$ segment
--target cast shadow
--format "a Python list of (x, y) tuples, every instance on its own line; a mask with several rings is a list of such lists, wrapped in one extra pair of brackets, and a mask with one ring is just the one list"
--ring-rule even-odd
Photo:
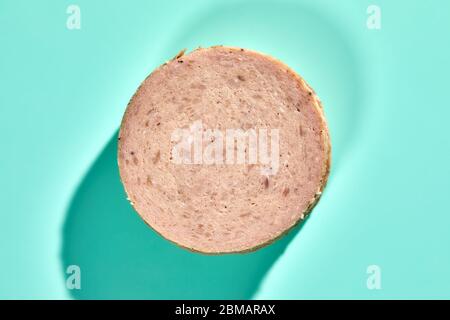
[(216, 256), (207, 256), (182, 249), (162, 238), (146, 225), (140, 217), (136, 214), (127, 200), (119, 176), (117, 161), (117, 143), (115, 134), (92, 166), (76, 192), (70, 205), (63, 230), (63, 241), (62, 260), (64, 269), (70, 265), (78, 265), (81, 270), (81, 290), (70, 290), (73, 297), (79, 299), (248, 299), (252, 297), (266, 272), (282, 253), (290, 241), (298, 231), (300, 226), (275, 243), (254, 253)]
[[(126, 199), (119, 177), (116, 157), (117, 143), (115, 135), (97, 159), (76, 191), (69, 208), (63, 231), (62, 261), (64, 270), (69, 265), (78, 265), (81, 269), (81, 290), (71, 290), (72, 297), (80, 299), (249, 299), (255, 294), (265, 274), (280, 256), (301, 227), (297, 227), (286, 236), (269, 246), (252, 253), (240, 255), (206, 256), (184, 250), (163, 239), (147, 226), (134, 211)], [(198, 16), (170, 41), (162, 55), (167, 58), (184, 47), (193, 49), (200, 44), (204, 46), (221, 43), (251, 48), (276, 55), (295, 69), (300, 71), (318, 92), (324, 102), (333, 142), (333, 169), (336, 173), (336, 165), (350, 149), (359, 129), (362, 82), (353, 49), (338, 28), (319, 13), (299, 5), (273, 2), (252, 3), (219, 6)]]

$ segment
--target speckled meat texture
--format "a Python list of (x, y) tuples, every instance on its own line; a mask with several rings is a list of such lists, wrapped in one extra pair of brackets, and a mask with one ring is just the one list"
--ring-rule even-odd
[[(131, 100), (124, 115), (119, 136), (118, 160), (121, 178), (131, 204), (148, 225), (165, 238), (185, 248), (199, 252), (215, 254), (252, 251), (274, 241), (306, 217), (319, 198), (326, 183), (330, 164), (330, 147), (327, 127), (319, 100), (311, 88), (293, 71), (281, 62), (257, 52), (236, 48), (213, 47), (196, 50), (186, 55), (180, 55), (157, 69), (143, 82)], [(174, 144), (170, 137), (176, 128), (187, 128), (200, 119), (204, 128), (225, 130), (229, 128), (268, 128), (279, 128), (279, 169), (275, 175), (262, 175), (258, 164), (189, 165), (173, 163), (171, 156)]]

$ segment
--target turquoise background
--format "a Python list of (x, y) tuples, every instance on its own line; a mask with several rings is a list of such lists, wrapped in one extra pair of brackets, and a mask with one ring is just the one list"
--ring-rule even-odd
[[(450, 298), (450, 206), (447, 198), (450, 187), (449, 81), (450, 67), (450, 1), (354, 1), (315, 0), (293, 1), (98, 1), (34, 1), (0, 0), (0, 132), (2, 139), (0, 174), (0, 298), (273, 298), (277, 299), (336, 298)], [(324, 104), (333, 142), (333, 166), (329, 184), (321, 201), (307, 222), (273, 245), (251, 254), (210, 257), (184, 251), (162, 239), (144, 225), (126, 202), (118, 177), (115, 156), (115, 137), (125, 106), (141, 81), (156, 67), (185, 47), (190, 49), (214, 44), (240, 46), (268, 53), (282, 60), (299, 72), (314, 87)], [(382, 30), (369, 30), (366, 26), (367, 8), (371, 3), (380, 6), (382, 14)], [(81, 290), (67, 290), (65, 268), (73, 263), (81, 267)], [(373, 264), (381, 267), (382, 290), (368, 290), (366, 268)], [(81, 30), (68, 30), (66, 9), (72, 3), (81, 8)]]

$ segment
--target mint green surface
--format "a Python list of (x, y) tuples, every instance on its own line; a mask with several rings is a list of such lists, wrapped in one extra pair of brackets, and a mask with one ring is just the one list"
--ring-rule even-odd
[[(450, 148), (448, 88), (450, 69), (450, 3), (446, 1), (311, 1), (86, 1), (2, 1), (0, 5), (0, 110), (2, 146), (0, 168), (0, 298), (254, 298), (297, 299), (320, 298), (450, 298), (450, 207), (447, 197), (450, 187)], [(298, 72), (312, 85), (323, 102), (333, 141), (333, 165), (329, 184), (320, 202), (306, 223), (275, 244), (252, 254), (209, 257), (184, 251), (162, 239), (146, 226), (127, 204), (119, 181), (115, 156), (115, 138), (125, 106), (141, 81), (157, 66), (185, 47), (189, 49), (214, 44), (240, 46), (268, 53), (284, 61)], [(66, 267), (72, 264), (80, 265), (82, 290), (65, 289)], [(380, 6), (382, 14), (382, 30), (368, 30), (366, 9), (371, 3)], [(378, 265), (382, 270), (381, 290), (368, 290), (366, 269), (369, 265)], [(72, 3), (81, 8), (81, 30), (68, 30), (66, 9)]]

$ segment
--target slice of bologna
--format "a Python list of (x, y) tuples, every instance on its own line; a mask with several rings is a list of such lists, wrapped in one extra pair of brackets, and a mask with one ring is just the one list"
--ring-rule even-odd
[(131, 204), (148, 225), (165, 238), (187, 249), (210, 254), (245, 252), (257, 249), (274, 241), (303, 220), (317, 202), (327, 181), (330, 165), (330, 144), (327, 126), (319, 99), (303, 79), (287, 66), (271, 57), (245, 49), (217, 46), (208, 48), (200, 48), (186, 55), (182, 52), (173, 59), (159, 67), (146, 78), (130, 101), (123, 118), (119, 135), (118, 158), (121, 178)]

